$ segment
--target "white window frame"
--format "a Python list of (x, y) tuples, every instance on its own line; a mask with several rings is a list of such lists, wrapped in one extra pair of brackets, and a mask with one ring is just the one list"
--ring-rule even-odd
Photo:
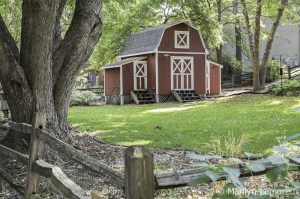
[[(134, 65), (133, 63), (134, 69), (134, 90), (138, 91), (139, 90), (146, 90), (148, 89), (147, 80), (148, 76), (147, 78), (147, 61), (134, 61)], [(144, 76), (140, 76), (143, 77), (144, 77), (144, 84), (145, 88), (143, 89), (137, 89), (137, 72), (140, 72), (136, 70), (138, 68), (136, 67), (138, 64), (142, 64), (144, 67)], [(140, 83), (141, 86), (141, 81)], [(142, 80), (138, 80), (140, 81)]]
[[(175, 31), (174, 36), (175, 48), (185, 49), (189, 49), (189, 45), (190, 41), (189, 36), (189, 31)], [(178, 36), (180, 35), (185, 35), (187, 43), (185, 45), (184, 41), (183, 40), (185, 39), (181, 37), (180, 41), (178, 41)], [(182, 46), (181, 42), (182, 42), (184, 43)]]
[[(194, 90), (194, 57), (176, 56), (171, 56), (171, 90), (190, 90)], [(183, 70), (184, 66), (184, 60), (190, 60), (191, 62), (191, 83), (190, 88), (185, 89), (184, 86), (184, 74)], [(178, 60), (179, 58), (180, 62), (180, 68), (181, 76), (180, 74), (181, 82), (180, 88), (179, 89), (176, 85), (177, 88), (175, 89), (174, 80), (174, 73), (173, 64), (176, 59)]]

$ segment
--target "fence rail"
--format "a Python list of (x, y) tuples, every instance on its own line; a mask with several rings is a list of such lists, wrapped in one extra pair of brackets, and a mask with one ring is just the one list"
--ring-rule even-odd
[[(0, 122), (0, 126), (26, 134), (35, 132), (39, 139), (59, 152), (64, 153), (77, 162), (84, 166), (88, 169), (98, 173), (105, 178), (105, 183), (125, 190), (126, 199), (150, 199), (154, 198), (154, 190), (163, 189), (167, 189), (177, 187), (188, 186), (189, 182), (197, 178), (205, 175), (206, 169), (191, 169), (158, 174), (154, 175), (154, 170), (153, 153), (141, 146), (135, 146), (127, 148), (125, 152), (125, 174), (116, 171), (110, 167), (96, 159), (87, 155), (80, 151), (50, 135), (42, 129), (37, 128), (33, 129), (31, 125), (11, 122)], [(92, 197), (86, 195), (85, 191), (65, 175), (59, 167), (46, 162), (40, 157), (32, 163), (32, 171), (36, 172), (37, 174), (51, 179), (52, 184), (68, 198), (81, 199), (87, 199)], [(0, 155), (16, 160), (24, 165), (28, 165), (30, 156), (20, 153), (0, 144)], [(239, 169), (241, 174), (239, 177), (247, 177), (265, 174), (268, 170), (278, 166), (268, 163), (264, 163), (265, 170), (258, 172), (249, 171), (246, 166), (241, 164), (227, 165), (229, 167)], [(32, 196), (32, 192), (13, 180), (13, 177), (0, 168), (0, 183), (2, 178), (14, 189), (22, 195), (28, 192), (28, 197)], [(228, 174), (224, 172), (218, 180), (225, 180)], [(27, 178), (27, 183), (31, 183)], [(299, 166), (295, 169), (298, 170)]]
[(240, 75), (229, 75), (223, 76), (222, 81), (222, 88), (232, 88), (242, 86), (252, 85), (252, 81), (253, 73), (251, 72), (248, 73), (243, 73)]

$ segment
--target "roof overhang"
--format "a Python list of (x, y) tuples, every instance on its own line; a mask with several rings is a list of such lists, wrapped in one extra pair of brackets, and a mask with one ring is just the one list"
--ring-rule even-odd
[(124, 65), (131, 63), (135, 61), (137, 61), (147, 58), (143, 56), (144, 57), (134, 57), (126, 59), (116, 62), (109, 64), (104, 65), (103, 68), (104, 69), (119, 68)]
[(223, 65), (217, 63), (209, 60), (207, 60), (209, 64), (213, 64), (219, 66), (221, 68), (223, 68)]

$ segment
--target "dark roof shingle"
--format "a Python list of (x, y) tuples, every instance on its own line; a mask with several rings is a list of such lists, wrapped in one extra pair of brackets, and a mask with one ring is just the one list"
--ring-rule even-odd
[(128, 55), (138, 54), (143, 53), (152, 52), (158, 47), (164, 31), (165, 29), (181, 23), (186, 23), (190, 25), (190, 21), (179, 21), (181, 22), (176, 22), (168, 24), (164, 24), (156, 27), (147, 28), (137, 33), (133, 34), (128, 37), (122, 50), (119, 55), (120, 57)]

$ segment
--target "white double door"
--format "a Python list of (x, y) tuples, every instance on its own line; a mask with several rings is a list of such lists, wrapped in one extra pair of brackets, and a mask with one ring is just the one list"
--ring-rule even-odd
[(174, 90), (194, 90), (194, 77), (193, 73), (194, 69), (194, 62), (193, 57), (180, 57), (176, 56), (172, 57), (171, 58), (171, 89)]

